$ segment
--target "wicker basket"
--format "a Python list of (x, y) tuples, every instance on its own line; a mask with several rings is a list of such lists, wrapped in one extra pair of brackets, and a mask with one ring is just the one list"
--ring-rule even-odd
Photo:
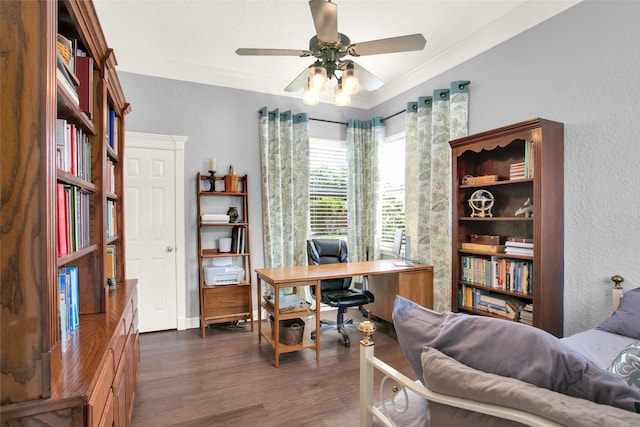
[(234, 170), (232, 165), (229, 166), (228, 174), (224, 176), (225, 192), (234, 193), (238, 192), (238, 184), (239, 176), (234, 174)]
[(238, 191), (238, 184), (239, 176), (237, 175), (225, 175), (224, 177), (225, 191), (226, 192), (234, 193)]
[[(279, 330), (279, 343), (287, 345), (293, 345), (300, 344), (302, 341), (304, 333), (305, 322), (299, 318), (283, 320), (278, 321), (280, 325)], [(274, 320), (273, 316), (270, 316), (271, 330), (272, 338), (275, 339), (274, 326)]]

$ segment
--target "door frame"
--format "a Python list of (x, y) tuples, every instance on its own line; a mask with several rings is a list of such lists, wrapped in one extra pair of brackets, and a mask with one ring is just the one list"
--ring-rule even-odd
[(185, 204), (184, 183), (184, 156), (185, 144), (189, 137), (184, 136), (155, 134), (125, 131), (125, 154), (128, 147), (134, 148), (166, 150), (174, 151), (174, 178), (175, 203), (174, 208), (175, 227), (176, 275), (175, 279), (176, 285), (176, 300), (177, 330), (184, 330), (190, 327), (186, 318), (186, 286), (185, 281), (186, 251), (186, 244), (184, 209)]

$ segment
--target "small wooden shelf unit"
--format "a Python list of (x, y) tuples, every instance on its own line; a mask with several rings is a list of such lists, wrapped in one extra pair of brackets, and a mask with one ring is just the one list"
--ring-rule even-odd
[[(197, 173), (196, 178), (198, 241), (198, 259), (200, 299), (200, 322), (201, 336), (205, 338), (205, 329), (207, 325), (229, 322), (248, 321), (253, 332), (253, 306), (251, 268), (248, 197), (248, 175), (238, 177), (237, 191), (232, 192), (220, 191), (210, 191), (210, 176)], [(204, 268), (210, 265), (209, 261), (225, 257), (240, 259), (239, 264), (244, 270), (242, 280), (235, 284), (213, 285), (208, 285), (205, 280)], [(238, 208), (239, 214), (238, 222), (203, 223), (201, 219), (202, 214), (211, 213), (211, 209), (215, 209), (219, 213), (226, 213), (229, 206), (221, 203), (228, 202)], [(206, 235), (213, 235), (212, 231), (219, 231), (224, 232), (226, 237), (239, 236), (240, 243), (228, 253), (221, 253), (218, 248), (213, 248), (213, 238)], [(225, 180), (223, 176), (216, 176), (214, 183)]]

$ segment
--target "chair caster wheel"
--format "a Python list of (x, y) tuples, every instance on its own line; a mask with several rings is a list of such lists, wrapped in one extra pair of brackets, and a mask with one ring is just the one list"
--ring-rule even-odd
[(344, 346), (346, 347), (350, 347), (350, 341), (349, 339), (345, 339), (344, 342)]
[(315, 342), (316, 340), (316, 331), (312, 331), (311, 334), (310, 339), (311, 337), (311, 340)]

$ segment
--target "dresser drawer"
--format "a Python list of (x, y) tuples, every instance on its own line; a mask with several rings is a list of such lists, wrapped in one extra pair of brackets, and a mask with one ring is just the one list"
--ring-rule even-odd
[(99, 426), (105, 409), (111, 401), (112, 398), (111, 389), (114, 377), (114, 371), (113, 352), (109, 349), (107, 359), (101, 368), (96, 383), (95, 387), (92, 392), (89, 400), (88, 411), (89, 426)]
[(204, 297), (205, 316), (207, 319), (229, 315), (233, 315), (241, 313), (248, 313), (250, 309), (249, 298), (250, 287), (246, 286), (227, 286), (208, 289), (205, 290)]

